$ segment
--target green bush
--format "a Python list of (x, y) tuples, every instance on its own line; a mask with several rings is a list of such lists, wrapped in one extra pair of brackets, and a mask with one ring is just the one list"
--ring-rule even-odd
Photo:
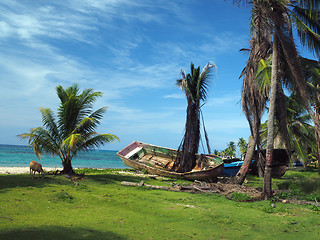
[(281, 182), (277, 184), (279, 190), (289, 190), (290, 188), (290, 184), (292, 184), (288, 181), (283, 181), (285, 182)]
[(291, 192), (284, 191), (277, 193), (277, 195), (276, 196), (281, 199), (287, 199), (292, 197), (292, 193)]
[(55, 193), (54, 200), (66, 201), (70, 201), (69, 202), (73, 200), (75, 198), (72, 195), (64, 191), (60, 191), (62, 192), (58, 192), (56, 195)]
[(320, 206), (314, 205), (313, 205), (309, 208), (313, 211), (320, 212)]
[(236, 201), (242, 202), (247, 201), (248, 201), (253, 198), (248, 195), (243, 193), (237, 192), (233, 192), (235, 193), (230, 194), (229, 199)]

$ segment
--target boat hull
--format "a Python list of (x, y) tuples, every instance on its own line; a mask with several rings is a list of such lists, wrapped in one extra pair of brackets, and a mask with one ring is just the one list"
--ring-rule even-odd
[(211, 156), (204, 156), (211, 161), (216, 161), (215, 166), (207, 169), (197, 170), (189, 172), (181, 173), (176, 172), (153, 166), (145, 162), (144, 163), (140, 162), (142, 153), (146, 149), (147, 149), (156, 155), (161, 155), (164, 160), (164, 155), (169, 164), (174, 161), (177, 154), (177, 150), (160, 147), (135, 141), (117, 153), (117, 154), (122, 160), (125, 165), (138, 170), (144, 170), (150, 174), (154, 175), (158, 175), (166, 177), (177, 178), (189, 180), (194, 180), (213, 181), (216, 177), (220, 175), (223, 170), (224, 166), (223, 161), (215, 159)]

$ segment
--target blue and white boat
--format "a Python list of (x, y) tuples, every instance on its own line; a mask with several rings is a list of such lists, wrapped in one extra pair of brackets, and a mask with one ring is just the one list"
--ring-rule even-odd
[[(228, 177), (232, 176), (236, 176), (236, 175), (238, 172), (243, 163), (243, 161), (238, 161), (230, 163), (225, 163), (224, 166), (224, 170), (222, 172), (222, 176)], [(252, 160), (251, 164), (253, 164), (254, 160)]]

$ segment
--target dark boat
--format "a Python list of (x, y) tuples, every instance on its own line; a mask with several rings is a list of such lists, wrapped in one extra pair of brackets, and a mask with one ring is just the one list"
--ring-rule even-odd
[(224, 163), (220, 158), (210, 155), (197, 155), (197, 162), (196, 166), (193, 170), (189, 172), (179, 173), (171, 170), (173, 164), (176, 159), (178, 151), (173, 149), (166, 148), (144, 143), (135, 141), (117, 153), (117, 154), (122, 160), (125, 165), (133, 168), (137, 170), (144, 170), (150, 174), (168, 177), (192, 180), (212, 181), (216, 179), (216, 177), (220, 175), (224, 167)]
[[(287, 152), (287, 150), (283, 149), (274, 149), (273, 152), (273, 161), (271, 167), (271, 176), (274, 178), (279, 178), (283, 176), (287, 170), (289, 163), (290, 158)], [(255, 151), (254, 156), (253, 158), (256, 160), (260, 159), (260, 160), (262, 164), (262, 172), (264, 172), (265, 163), (266, 155), (266, 150), (264, 149), (259, 151), (260, 153), (258, 156), (258, 151)], [(258, 167), (257, 160), (256, 162), (255, 160), (250, 169), (250, 174), (258, 175)]]

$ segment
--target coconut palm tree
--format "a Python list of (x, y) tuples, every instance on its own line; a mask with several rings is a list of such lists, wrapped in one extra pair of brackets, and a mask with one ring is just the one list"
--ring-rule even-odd
[(320, 65), (318, 61), (316, 61), (304, 58), (301, 58), (301, 61), (304, 67), (304, 76), (308, 83), (308, 91), (310, 96), (311, 106), (312, 106), (314, 111), (311, 115), (313, 121), (315, 126), (314, 129), (315, 129), (316, 147), (316, 156), (318, 163), (318, 172), (320, 176), (320, 121), (319, 117), (320, 113)]
[(255, 4), (252, 8), (251, 29), (252, 34), (250, 44), (250, 49), (242, 49), (250, 51), (248, 60), (246, 66), (239, 77), (243, 77), (242, 95), (241, 100), (242, 111), (244, 112), (250, 127), (251, 136), (249, 137), (246, 155), (243, 163), (233, 181), (238, 184), (242, 184), (248, 172), (250, 164), (254, 154), (255, 148), (259, 146), (259, 132), (262, 116), (264, 112), (269, 91), (268, 85), (259, 84), (257, 80), (257, 75), (261, 76), (261, 80), (264, 77), (268, 78), (269, 71), (263, 71), (263, 75), (258, 70), (261, 66), (261, 59), (266, 59), (270, 57), (271, 47), (272, 46), (271, 37), (272, 28), (267, 17), (263, 14), (260, 6)]
[(234, 141), (230, 141), (227, 145), (227, 147), (224, 151), (226, 155), (226, 156), (231, 158), (235, 157), (236, 147), (235, 143)]
[(239, 147), (241, 155), (241, 158), (247, 151), (247, 145), (248, 145), (245, 139), (243, 138), (239, 138), (237, 145)]
[(57, 121), (52, 110), (48, 108), (40, 108), (42, 119), (43, 127), (32, 128), (29, 133), (18, 135), (21, 139), (28, 139), (29, 145), (33, 147), (35, 153), (39, 158), (44, 153), (48, 153), (54, 155), (59, 156), (62, 162), (63, 168), (63, 173), (73, 174), (74, 173), (71, 162), (74, 157), (81, 151), (85, 151), (115, 140), (120, 140), (115, 135), (109, 134), (100, 134), (95, 131), (106, 109), (105, 107), (93, 111), (93, 104), (97, 98), (102, 96), (102, 92), (94, 92), (93, 89), (85, 89), (81, 94), (78, 85), (74, 85), (65, 89), (61, 85), (56, 88), (57, 94), (60, 100), (60, 104), (57, 116)]
[[(307, 94), (305, 83), (297, 51), (293, 37), (292, 29), (295, 25), (302, 43), (318, 54), (320, 53), (320, 38), (318, 34), (320, 33), (320, 25), (318, 19), (320, 2), (315, 0), (300, 0), (295, 1), (287, 0), (256, 0), (250, 1), (241, 1), (252, 4), (253, 9), (257, 8), (272, 30), (270, 33), (272, 37), (272, 60), (271, 83), (269, 99), (270, 99), (268, 122), (268, 133), (265, 174), (264, 183), (264, 193), (266, 199), (271, 198), (272, 194), (271, 181), (271, 167), (273, 155), (274, 142), (273, 135), (275, 113), (276, 109), (277, 89), (281, 86), (279, 81), (281, 78), (280, 70), (283, 62), (287, 65), (295, 82), (295, 86), (303, 100), (306, 107), (308, 107)], [(265, 29), (257, 29), (256, 32), (260, 33), (265, 31)], [(242, 2), (239, 0), (233, 0), (237, 3)], [(255, 27), (259, 27), (257, 24)]]
[[(288, 134), (290, 145), (294, 151), (294, 156), (301, 161), (306, 163), (308, 160), (308, 154), (311, 150), (315, 151), (316, 147), (316, 143), (314, 131), (314, 127), (310, 124), (311, 122), (311, 117), (306, 110), (303, 105), (299, 96), (293, 94), (289, 97), (286, 97), (287, 101), (286, 112), (287, 112), (286, 127)], [(278, 121), (276, 119), (275, 123), (274, 138), (275, 148), (286, 148), (280, 132)], [(268, 125), (267, 121), (261, 125), (261, 129), (260, 133), (261, 139), (261, 147), (265, 147), (267, 144), (267, 140)]]
[[(176, 160), (172, 170), (179, 172), (184, 172), (191, 171), (195, 167), (196, 161), (196, 153), (198, 152), (200, 137), (200, 118), (201, 108), (206, 100), (207, 98), (207, 90), (209, 85), (212, 69), (216, 66), (210, 62), (202, 69), (204, 70), (200, 71), (200, 66), (197, 68), (195, 68), (193, 63), (191, 63), (191, 73), (187, 74), (181, 69), (181, 74), (182, 78), (177, 80), (177, 84), (185, 93), (187, 101), (187, 113), (185, 129), (185, 133), (182, 141), (179, 147), (179, 153)], [(208, 139), (205, 131), (204, 130), (207, 143)]]

